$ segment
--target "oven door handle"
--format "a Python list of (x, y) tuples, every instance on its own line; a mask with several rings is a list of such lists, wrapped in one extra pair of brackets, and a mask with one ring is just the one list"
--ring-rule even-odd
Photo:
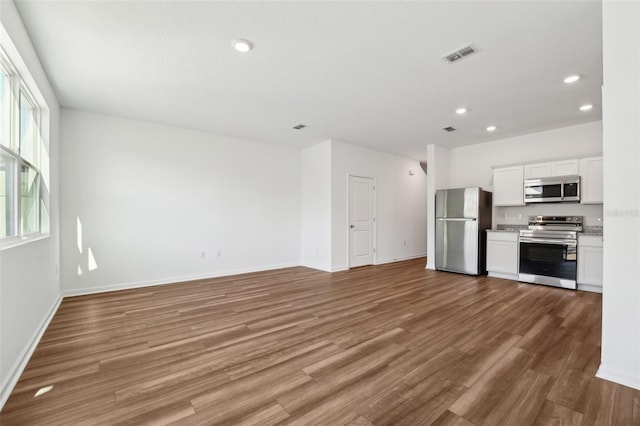
[(562, 240), (552, 239), (534, 238), (520, 237), (519, 241), (526, 243), (539, 243), (559, 245), (577, 246), (577, 241), (573, 240)]

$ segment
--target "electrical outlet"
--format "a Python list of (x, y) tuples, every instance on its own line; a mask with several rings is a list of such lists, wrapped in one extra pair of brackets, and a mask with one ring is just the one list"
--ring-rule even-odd
[(216, 254), (217, 257), (221, 257), (222, 255), (222, 250), (218, 250)]
[(202, 251), (200, 254), (200, 256), (201, 258), (205, 258), (206, 256), (206, 251)]
[(406, 240), (403, 241), (403, 246), (406, 246)]
[(522, 219), (522, 214), (520, 213), (518, 213), (517, 217), (518, 219)]

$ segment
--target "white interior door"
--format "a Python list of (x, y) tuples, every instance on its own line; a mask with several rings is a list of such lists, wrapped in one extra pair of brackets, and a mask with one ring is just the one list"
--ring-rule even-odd
[(366, 265), (370, 265), (374, 263), (374, 229), (375, 225), (374, 208), (374, 184), (373, 179), (353, 176), (349, 176), (349, 267), (356, 267)]

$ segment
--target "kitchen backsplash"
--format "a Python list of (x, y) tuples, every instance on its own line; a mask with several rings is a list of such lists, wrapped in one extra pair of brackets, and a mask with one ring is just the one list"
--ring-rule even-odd
[(567, 203), (542, 203), (538, 204), (517, 207), (495, 207), (493, 213), (493, 229), (501, 229), (501, 225), (521, 225), (526, 226), (528, 223), (528, 217), (536, 215), (549, 215), (547, 216), (559, 215), (563, 216), (570, 215), (576, 215), (583, 216), (585, 229), (588, 227), (602, 227), (603, 208), (601, 204), (593, 205), (587, 205)]
[(528, 227), (527, 225), (519, 224), (498, 224), (496, 228), (497, 230), (512, 231), (516, 231), (522, 229), (527, 229)]

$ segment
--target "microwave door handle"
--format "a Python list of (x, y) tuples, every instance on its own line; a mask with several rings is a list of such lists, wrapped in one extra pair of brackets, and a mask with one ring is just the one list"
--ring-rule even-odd
[(560, 196), (563, 201), (564, 199), (564, 190), (565, 182), (563, 181), (560, 186), (561, 192)]

